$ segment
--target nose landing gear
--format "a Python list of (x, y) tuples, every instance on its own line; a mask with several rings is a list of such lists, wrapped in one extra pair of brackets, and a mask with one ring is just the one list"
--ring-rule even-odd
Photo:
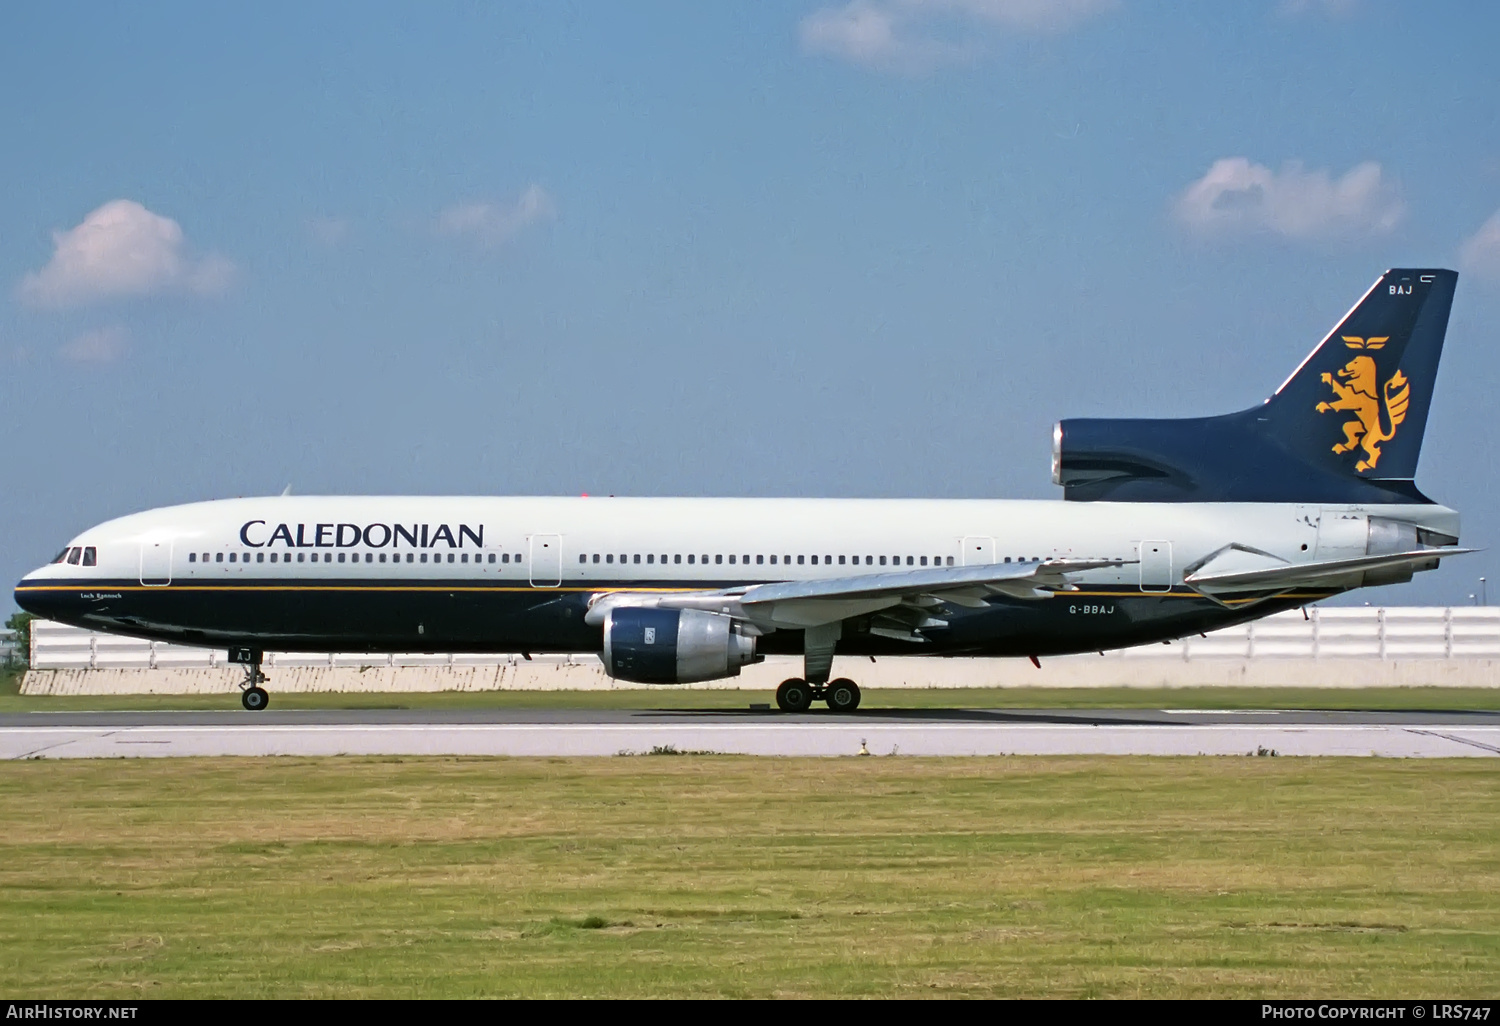
[(229, 662), (246, 665), (245, 678), (239, 685), (242, 693), (242, 705), (248, 711), (257, 712), (265, 709), (269, 702), (268, 692), (258, 685), (267, 683), (268, 679), (261, 669), (263, 658), (263, 651), (247, 648), (229, 648)]

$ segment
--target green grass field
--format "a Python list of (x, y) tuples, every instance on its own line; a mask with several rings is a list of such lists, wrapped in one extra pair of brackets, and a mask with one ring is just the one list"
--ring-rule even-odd
[(12, 996), (703, 996), (944, 995), (1175, 996), (1492, 996), (1500, 986), (1500, 790), (1489, 762), (1310, 759), (898, 759), (786, 760), (685, 756), (568, 760), (352, 759), (41, 761), (0, 764), (0, 985)]
[[(1198, 688), (1074, 688), (869, 689), (864, 692), (862, 708), (1121, 708), (1399, 710), (1500, 710), (1500, 688)], [(518, 709), (541, 708), (597, 709), (746, 709), (751, 703), (774, 703), (774, 693), (748, 690), (688, 690), (663, 687), (646, 690), (594, 691), (510, 691), (352, 694), (272, 692), (272, 709)], [(201, 709), (238, 709), (238, 694), (183, 696), (21, 696), (16, 682), (0, 688), (0, 713), (43, 711)]]

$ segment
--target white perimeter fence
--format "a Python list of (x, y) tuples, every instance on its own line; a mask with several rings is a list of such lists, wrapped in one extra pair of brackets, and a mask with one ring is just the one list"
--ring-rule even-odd
[[(1154, 644), (1104, 653), (1107, 659), (1179, 661), (1286, 659), (1362, 659), (1401, 660), (1500, 659), (1500, 607), (1337, 607), (1282, 613), (1241, 626), (1175, 641), (1169, 645)], [(39, 619), (31, 624), (31, 669), (208, 669), (227, 667), (226, 651), (141, 640), (82, 629)], [(361, 653), (265, 653), (265, 668), (517, 666), (528, 660), (518, 654), (401, 653), (388, 655)], [(536, 656), (531, 661), (547, 664), (598, 665), (596, 653)]]

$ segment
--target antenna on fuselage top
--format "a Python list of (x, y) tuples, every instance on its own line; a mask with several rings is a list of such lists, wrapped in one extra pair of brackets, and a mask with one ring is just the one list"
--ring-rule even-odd
[(280, 494), (282, 498), (292, 495), (292, 486), (289, 482)]

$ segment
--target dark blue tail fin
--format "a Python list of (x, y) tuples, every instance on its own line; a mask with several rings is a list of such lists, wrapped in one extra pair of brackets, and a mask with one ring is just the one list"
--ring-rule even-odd
[(1427, 502), (1413, 483), (1457, 278), (1456, 272), (1438, 269), (1394, 269), (1386, 272), (1278, 390), (1259, 407), (1217, 417), (1171, 420), (1070, 419), (1059, 423), (1054, 442), (1054, 477), (1070, 500), (1158, 501)]

